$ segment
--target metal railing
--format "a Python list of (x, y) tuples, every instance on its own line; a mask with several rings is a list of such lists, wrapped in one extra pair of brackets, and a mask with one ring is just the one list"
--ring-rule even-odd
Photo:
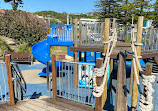
[[(79, 39), (81, 40), (78, 40), (79, 42), (79, 44), (86, 45), (91, 45), (91, 44), (95, 45), (100, 44), (98, 45), (103, 44), (104, 36), (104, 23), (99, 22), (97, 23), (93, 23), (81, 24), (79, 24), (83, 26), (80, 26), (79, 31), (82, 31), (80, 32), (79, 32)], [(82, 39), (81, 39), (80, 38), (82, 35)]]
[(12, 76), (14, 88), (15, 99), (19, 101), (19, 100), (23, 100), (23, 92), (27, 93), (26, 92), (27, 88), (25, 80), (20, 70), (20, 69), (16, 63), (11, 63)]
[(143, 42), (142, 50), (144, 51), (149, 50), (153, 50), (158, 49), (158, 29), (154, 28), (153, 29), (149, 28), (144, 28), (143, 31), (142, 44)]
[[(23, 90), (26, 94), (26, 83), (17, 64), (13, 63), (11, 63), (11, 71), (12, 75), (13, 87), (15, 99), (16, 101), (23, 100)], [(2, 74), (1, 72), (3, 79), (0, 80), (0, 88), (1, 96), (1, 100), (0, 102), (8, 102), (10, 101), (9, 98), (8, 84), (6, 84), (7, 82), (7, 74), (6, 74), (8, 69), (6, 69), (6, 64), (5, 62), (1, 62), (0, 65), (1, 63), (1, 69), (0, 67)], [(24, 83), (24, 87), (23, 85)]]
[[(11, 68), (12, 78), (13, 84), (14, 94), (16, 101), (21, 100), (23, 100), (23, 90), (26, 94), (26, 83), (17, 64), (13, 63), (11, 63)], [(10, 99), (9, 94), (8, 87), (7, 72), (8, 69), (6, 69), (6, 64), (5, 62), (1, 62), (0, 65), (0, 79), (1, 77), (0, 82), (0, 103), (7, 102), (8, 102), (10, 101), (9, 97)]]
[(7, 102), (9, 102), (9, 95), (8, 88), (7, 79), (7, 75), (6, 72), (7, 74), (6, 70), (6, 66), (5, 62), (1, 62), (0, 65), (0, 103)]
[[(65, 61), (58, 61), (56, 62), (57, 66), (56, 70), (57, 74), (57, 96), (65, 99), (77, 102), (83, 104), (87, 105), (92, 106), (94, 107), (94, 103), (95, 99), (92, 93), (93, 87), (93, 83), (92, 79), (93, 73), (93, 69), (95, 66), (94, 64), (86, 63), (69, 62)], [(47, 64), (47, 87), (48, 91), (52, 91), (52, 74), (50, 74), (48, 73), (49, 69), (49, 61)], [(75, 70), (76, 69), (78, 70)]]
[(49, 36), (53, 37), (58, 36), (58, 41), (73, 41), (73, 26), (71, 25), (48, 25), (47, 28), (47, 32), (48, 36)]

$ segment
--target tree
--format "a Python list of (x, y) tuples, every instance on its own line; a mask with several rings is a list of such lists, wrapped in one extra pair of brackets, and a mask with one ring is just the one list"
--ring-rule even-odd
[(153, 8), (154, 10), (152, 12), (150, 17), (152, 17), (149, 19), (155, 20), (153, 23), (154, 27), (158, 27), (158, 15), (157, 17), (158, 13), (158, 0), (155, 0), (157, 1), (153, 4)]
[(102, 19), (107, 17), (114, 18), (114, 17), (118, 19), (118, 22), (124, 25), (125, 27), (124, 33), (124, 37), (126, 37), (127, 33), (126, 35), (127, 29), (127, 23), (130, 22), (131, 22), (132, 18), (132, 14), (135, 14), (135, 19), (136, 19), (141, 15), (145, 16), (145, 18), (149, 18), (150, 13), (151, 9), (150, 9), (152, 5), (151, 5), (150, 1), (152, 0), (97, 0), (96, 3), (95, 7), (98, 8), (99, 14), (100, 12), (100, 17), (98, 17)]
[(4, 2), (9, 3), (11, 3), (13, 10), (17, 10), (18, 6), (23, 4), (23, 0), (4, 0)]
[(110, 18), (117, 17), (118, 12), (119, 13), (117, 9), (118, 8), (120, 4), (118, 2), (121, 0), (98, 0), (94, 3), (96, 3), (95, 7), (97, 8), (100, 14), (99, 15), (100, 20), (101, 19), (106, 18)]
[(124, 29), (123, 37), (126, 37), (127, 35), (127, 23), (130, 22), (131, 22), (132, 18), (131, 16), (133, 16), (131, 15), (135, 13), (135, 8), (136, 8), (134, 3), (132, 1), (128, 0), (123, 0), (121, 1), (120, 2), (120, 7), (119, 5), (118, 9), (121, 13), (118, 15), (119, 23), (123, 24), (125, 26)]
[(135, 0), (135, 3), (134, 1), (136, 8), (136, 12), (138, 13), (135, 13), (139, 16), (146, 16), (148, 13), (148, 11), (149, 13), (152, 6), (153, 5), (149, 2), (153, 0)]

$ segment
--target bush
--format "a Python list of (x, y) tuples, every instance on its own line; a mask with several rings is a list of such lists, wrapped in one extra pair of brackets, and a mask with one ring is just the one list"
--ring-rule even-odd
[(38, 18), (34, 15), (31, 13), (30, 13), (23, 11), (17, 10), (19, 11), (7, 10), (6, 9), (5, 14), (4, 14), (0, 16), (0, 35), (1, 35), (12, 38), (18, 43), (20, 44), (23, 43), (28, 43), (30, 46), (45, 38), (47, 34), (46, 31), (46, 26), (47, 24), (43, 20)]
[(58, 21), (55, 19), (51, 19), (50, 22), (50, 24), (58, 24)]
[(30, 52), (31, 54), (31, 46), (28, 44), (22, 44), (24, 45), (20, 45), (15, 51), (16, 52)]
[(0, 38), (0, 56), (2, 56), (5, 51), (11, 51), (10, 47), (8, 45), (4, 40)]

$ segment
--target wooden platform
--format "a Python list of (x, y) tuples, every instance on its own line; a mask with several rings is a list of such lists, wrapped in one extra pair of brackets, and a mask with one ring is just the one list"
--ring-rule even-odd
[[(85, 44), (79, 45), (76, 47), (73, 46), (71, 47), (70, 48), (71, 51), (78, 51), (76, 52), (81, 51), (94, 52), (103, 52), (104, 50), (104, 45), (102, 43), (98, 44), (94, 44), (96, 43), (92, 44)], [(127, 47), (131, 47), (131, 43), (129, 43), (117, 42), (116, 45), (117, 47), (121, 47), (126, 46)]]
[[(111, 58), (114, 59), (118, 59), (118, 55), (120, 51), (125, 51), (126, 53), (126, 58), (127, 60), (131, 60), (133, 58), (131, 46), (131, 43), (122, 43), (118, 42), (117, 41), (116, 46), (113, 51), (111, 55)], [(104, 51), (104, 47), (101, 43), (101, 45), (92, 45), (88, 47), (87, 45), (82, 45), (75, 47), (70, 47), (71, 52), (72, 51), (75, 51), (80, 52), (80, 51), (95, 52), (102, 52)], [(143, 51), (142, 52), (142, 59), (151, 58), (149, 57), (154, 57), (158, 56), (158, 48), (157, 50)]]
[[(83, 106), (86, 106), (84, 105), (79, 104), (79, 105), (73, 102), (69, 101), (70, 102), (65, 102), (66, 100), (59, 98), (58, 97), (57, 101), (53, 101), (51, 98), (47, 97), (46, 98), (40, 99), (32, 99), (21, 101), (20, 101), (14, 106), (10, 106), (9, 103), (4, 103), (0, 104), (0, 111), (92, 111), (93, 109), (93, 108), (88, 106), (88, 108)], [(74, 105), (75, 104), (77, 105)]]

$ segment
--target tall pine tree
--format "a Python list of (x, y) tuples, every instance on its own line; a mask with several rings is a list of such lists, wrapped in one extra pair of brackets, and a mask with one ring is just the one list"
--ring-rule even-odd
[(117, 17), (118, 14), (115, 13), (119, 13), (117, 10), (119, 6), (118, 1), (121, 1), (119, 0), (98, 0), (94, 3), (96, 3), (95, 7), (98, 9), (99, 13), (99, 17), (100, 19), (105, 18), (112, 18)]

